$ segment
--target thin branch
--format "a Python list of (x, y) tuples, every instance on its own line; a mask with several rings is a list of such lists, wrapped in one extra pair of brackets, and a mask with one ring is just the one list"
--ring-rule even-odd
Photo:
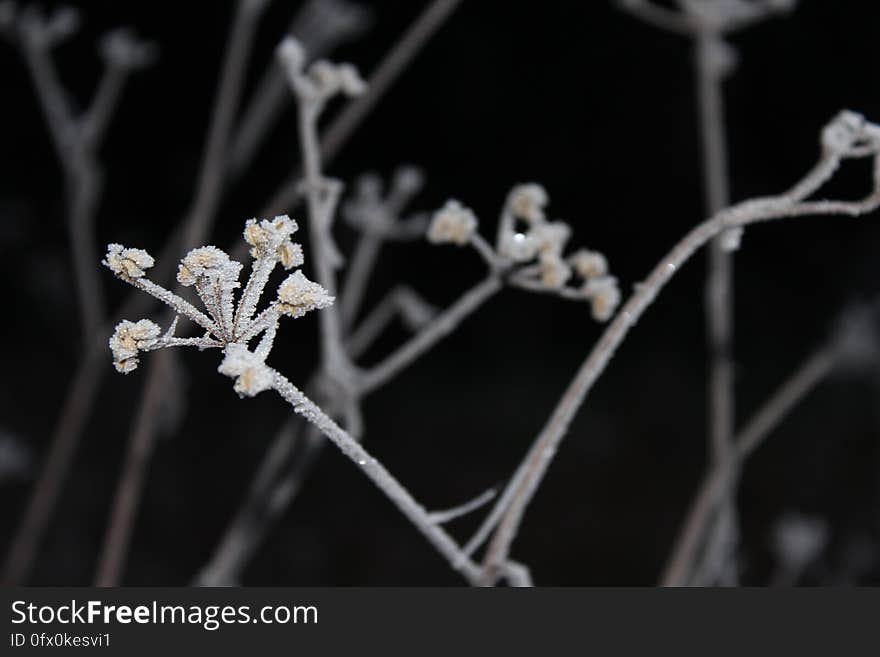
[(470, 513), (484, 506), (494, 499), (497, 493), (496, 489), (488, 489), (478, 496), (467, 502), (458, 506), (452, 508), (439, 511), (434, 511), (429, 514), (432, 521), (438, 524), (445, 524)]
[(358, 359), (382, 335), (394, 318), (400, 317), (410, 330), (419, 330), (428, 325), (437, 312), (413, 290), (405, 286), (398, 286), (389, 292), (364, 318), (346, 340), (346, 349), (351, 359)]
[(474, 312), (487, 300), (500, 290), (503, 284), (497, 275), (491, 273), (487, 278), (466, 292), (453, 304), (439, 315), (429, 324), (412, 338), (375, 366), (363, 373), (358, 387), (361, 394), (367, 394), (384, 385), (450, 333), (466, 318)]
[(694, 27), (685, 15), (654, 4), (649, 0), (616, 0), (616, 4), (623, 10), (646, 23), (667, 31), (684, 35), (693, 35)]

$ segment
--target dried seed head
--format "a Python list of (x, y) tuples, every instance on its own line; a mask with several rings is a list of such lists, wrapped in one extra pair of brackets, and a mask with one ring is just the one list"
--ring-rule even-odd
[(279, 45), (276, 52), (279, 59), (288, 71), (301, 71), (305, 65), (306, 59), (306, 54), (304, 49), (300, 42), (292, 36), (286, 36)]
[(434, 213), (427, 235), (429, 241), (433, 243), (452, 243), (462, 246), (467, 244), (476, 230), (478, 223), (475, 215), (471, 210), (463, 206), (457, 200), (449, 200), (441, 209)]
[(545, 219), (544, 209), (549, 200), (546, 190), (540, 185), (536, 183), (529, 183), (515, 186), (509, 194), (507, 203), (510, 212), (516, 217), (524, 220), (532, 224), (537, 224)]
[(343, 93), (350, 97), (358, 96), (364, 93), (367, 89), (367, 84), (363, 79), (357, 69), (353, 65), (346, 63), (337, 65), (337, 74), (340, 88)]
[(261, 392), (272, 387), (272, 373), (259, 356), (249, 351), (245, 345), (232, 343), (226, 346), (224, 353), (224, 358), (218, 368), (218, 372), (227, 376), (235, 378), (234, 389), (240, 396), (252, 397)]
[(616, 277), (606, 275), (587, 280), (581, 291), (584, 297), (590, 300), (593, 318), (598, 321), (607, 321), (613, 316), (621, 300), (621, 296)]
[(584, 279), (590, 279), (605, 276), (608, 272), (608, 266), (606, 258), (601, 253), (585, 249), (581, 249), (569, 256), (568, 261), (580, 277)]
[(542, 256), (539, 263), (541, 284), (548, 289), (561, 289), (571, 277), (572, 273), (571, 267), (561, 258), (554, 254), (549, 254), (545, 256)]
[(326, 60), (317, 60), (308, 68), (308, 75), (313, 85), (316, 94), (323, 97), (329, 97), (337, 93), (341, 88), (341, 82), (337, 67), (332, 63)]
[(109, 244), (105, 258), (102, 263), (121, 278), (128, 280), (143, 277), (146, 270), (152, 267), (155, 263), (154, 258), (143, 249), (126, 248), (119, 244)]
[(530, 233), (536, 241), (537, 249), (540, 254), (551, 254), (560, 255), (562, 252), (571, 234), (571, 228), (566, 224), (562, 222), (537, 224), (530, 232)]
[(118, 372), (126, 374), (136, 369), (139, 361), (137, 357), (139, 352), (147, 349), (155, 344), (161, 332), (160, 327), (152, 321), (144, 319), (135, 323), (127, 320), (121, 321), (116, 327), (114, 332), (109, 341), (109, 345), (113, 355), (114, 366)]
[(866, 122), (863, 116), (857, 113), (845, 110), (837, 114), (823, 129), (821, 138), (823, 146), (826, 152), (845, 155), (856, 147), (866, 136)]
[(284, 269), (290, 269), (301, 266), (304, 262), (304, 257), (302, 248), (300, 244), (286, 241), (278, 249), (279, 260)]
[(156, 49), (154, 45), (138, 39), (129, 28), (119, 28), (104, 35), (100, 42), (101, 53), (108, 64), (125, 69), (139, 69), (150, 65), (156, 56)]
[(192, 286), (201, 278), (220, 278), (226, 280), (230, 279), (234, 273), (235, 280), (241, 268), (241, 264), (231, 260), (225, 252), (215, 246), (206, 246), (191, 250), (183, 259), (179, 267), (177, 278), (178, 282), (185, 286)]
[(278, 308), (281, 313), (296, 318), (300, 317), (313, 310), (326, 308), (334, 302), (334, 298), (320, 285), (307, 279), (301, 271), (297, 270), (283, 281), (278, 290)]
[(266, 257), (273, 254), (286, 270), (303, 264), (303, 256), (301, 246), (290, 241), (290, 236), (298, 230), (298, 224), (286, 215), (276, 216), (273, 220), (265, 220), (259, 221), (255, 219), (248, 220), (245, 225), (244, 236), (245, 241), (253, 247), (250, 252), (251, 256), (257, 259)]

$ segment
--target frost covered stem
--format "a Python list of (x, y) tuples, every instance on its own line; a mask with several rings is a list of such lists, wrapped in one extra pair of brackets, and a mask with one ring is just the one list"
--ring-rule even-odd
[(313, 424), (342, 451), (344, 455), (354, 462), (450, 563), (455, 565), (469, 581), (474, 582), (479, 578), (480, 568), (461, 554), (459, 546), (439, 525), (433, 522), (430, 515), (395, 478), (352, 437), (337, 424), (281, 374), (272, 370), (274, 389), (293, 407), (294, 411)]
[[(319, 436), (308, 430), (303, 438), (296, 443), (293, 438), (294, 427), (289, 420), (277, 434), (254, 479), (247, 499), (227, 531), (210, 562), (198, 577), (198, 583), (206, 585), (223, 585), (232, 582), (249, 559), (271, 520), (276, 519), (289, 504), (298, 491), (323, 444)], [(380, 373), (383, 379), (378, 385), (383, 385), (444, 337), (499, 289), (491, 278), (479, 284), (464, 295), (385, 362), (386, 369)], [(363, 340), (358, 339), (358, 348), (367, 348), (371, 342), (365, 335)], [(364, 394), (376, 389), (373, 385)]]
[(757, 222), (804, 215), (833, 214), (856, 216), (872, 211), (880, 204), (880, 187), (877, 183), (876, 160), (874, 188), (871, 195), (860, 201), (802, 201), (829, 179), (840, 164), (841, 155), (827, 152), (802, 181), (786, 194), (743, 202), (717, 214), (690, 231), (658, 264), (643, 283), (638, 286), (607, 328), (567, 388), (544, 428), (535, 440), (520, 468), (522, 475), (514, 477), (499, 501), (510, 504), (500, 520), (484, 560), (484, 582), (495, 582), (500, 572), (500, 565), (506, 562), (512, 542), (516, 535), (527, 506), (534, 495), (574, 415), (628, 333), (670, 279), (696, 251), (727, 229), (741, 227)]
[(696, 562), (699, 549), (706, 539), (719, 503), (726, 497), (730, 497), (736, 486), (737, 475), (743, 463), (751, 454), (809, 392), (833, 370), (836, 355), (833, 349), (827, 347), (817, 352), (789, 377), (752, 417), (738, 435), (734, 443), (734, 451), (727, 467), (714, 467), (705, 477), (692, 502), (660, 581), (661, 586), (684, 586)]
[(361, 394), (367, 394), (382, 386), (394, 377), (451, 332), (465, 319), (502, 288), (502, 283), (499, 276), (493, 273), (484, 280), (466, 292), (451, 306), (435, 318), (423, 329), (384, 360), (365, 373), (359, 387)]

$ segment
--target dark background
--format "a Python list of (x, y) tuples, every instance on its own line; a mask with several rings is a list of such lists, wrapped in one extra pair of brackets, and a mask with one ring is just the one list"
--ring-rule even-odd
[[(428, 186), (410, 207), (431, 210), (452, 196), (473, 207), (488, 238), (507, 191), (515, 182), (542, 181), (551, 196), (550, 214), (573, 224), (572, 245), (603, 250), (626, 293), (704, 213), (689, 43), (616, 12), (608, 2), (470, 2), (461, 6), (338, 155), (328, 172), (347, 181), (369, 169), (387, 175), (401, 162), (424, 166)], [(551, 585), (648, 584), (655, 583), (705, 464), (706, 380), (702, 294), (703, 256), (683, 269), (632, 333), (578, 416), (525, 520), (513, 557), (530, 564), (537, 583)], [(601, 331), (583, 305), (513, 290), (503, 292), (428, 356), (367, 401), (368, 446), (429, 508), (451, 507), (508, 478)], [(132, 78), (101, 154), (107, 166), (106, 194), (98, 220), (99, 239), (158, 251), (191, 199), (233, 3), (79, 2), (86, 24), (58, 53), (63, 80), (85, 103), (101, 71), (94, 44), (101, 31), (127, 23), (162, 49), (155, 67)], [(2, 427), (30, 445), (38, 467), (81, 346), (64, 226), (62, 178), (26, 72), (14, 47), (1, 44), (0, 227), (4, 287)], [(880, 121), (876, 49), (878, 26), (874, 3), (806, 1), (788, 18), (770, 20), (734, 37), (741, 64), (726, 86), (733, 199), (782, 192), (816, 161), (820, 127), (844, 107)], [(804, 582), (831, 583), (844, 576), (854, 544), (877, 546), (880, 538), (880, 443), (874, 363), (826, 380), (751, 460), (741, 492), (744, 582), (764, 584), (775, 568), (770, 535), (781, 514), (794, 511), (821, 517), (830, 524), (831, 544)], [(158, 445), (137, 523), (124, 584), (185, 584), (206, 561), (239, 501), (274, 431), (289, 410), (272, 394), (241, 402), (216, 370), (216, 354), (185, 353), (185, 420)], [(880, 224), (870, 218), (802, 218), (749, 229), (736, 261), (737, 388), (740, 423), (831, 333), (844, 308), (879, 295)], [(304, 490), (246, 572), (245, 585), (458, 584), (460, 580), (372, 485), (334, 450), (327, 449)], [(147, 368), (125, 378), (109, 375), (32, 578), (34, 584), (85, 584), (91, 582), (125, 446)], [(443, 307), (482, 277), (482, 264), (471, 252), (419, 242), (386, 248), (369, 294), (376, 300), (397, 281), (408, 282), (433, 303)], [(249, 174), (226, 193), (212, 242), (227, 246), (298, 159), (292, 111), (287, 112)], [(422, 2), (370, 2), (375, 24), (361, 39), (332, 53), (368, 73), (419, 11)], [(295, 381), (304, 382), (316, 362), (314, 317), (283, 325), (273, 363)], [(256, 82), (299, 3), (275, 1), (262, 24), (250, 80)], [(0, 501), (0, 548), (9, 542), (29, 490), (27, 481), (4, 487)], [(827, 193), (853, 197), (868, 190), (867, 167), (852, 166)], [(376, 359), (407, 337), (396, 327), (369, 356)], [(106, 292), (114, 304), (130, 291), (106, 274)], [(469, 516), (450, 527), (457, 536), (466, 537), (479, 519)], [(880, 559), (853, 581), (880, 583)], [(340, 227), (339, 244), (349, 249), (355, 235)]]

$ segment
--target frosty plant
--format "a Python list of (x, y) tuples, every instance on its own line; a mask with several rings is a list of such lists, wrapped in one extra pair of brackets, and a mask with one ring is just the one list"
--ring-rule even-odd
[[(119, 278), (158, 299), (205, 330), (203, 337), (175, 338), (176, 319), (164, 334), (151, 320), (121, 321), (109, 342), (117, 370), (126, 374), (136, 369), (140, 352), (176, 346), (194, 346), (200, 349), (215, 348), (222, 349), (224, 357), (217, 371), (235, 379), (234, 387), (240, 396), (252, 396), (269, 389), (275, 390), (302, 415), (336, 443), (345, 454), (357, 463), (450, 560), (459, 553), (456, 545), (383, 467), (319, 408), (284, 377), (266, 364), (281, 316), (300, 317), (311, 311), (328, 307), (333, 301), (324, 288), (308, 279), (298, 270), (289, 275), (279, 286), (276, 297), (262, 312), (255, 314), (260, 297), (275, 266), (279, 263), (288, 270), (303, 264), (302, 249), (289, 239), (297, 229), (296, 223), (284, 215), (271, 221), (248, 221), (244, 233), (253, 261), (251, 273), (236, 306), (234, 291), (240, 287), (239, 276), (242, 266), (217, 247), (207, 246), (191, 250), (180, 263), (177, 279), (182, 285), (194, 287), (209, 314), (204, 313), (182, 298), (146, 278), (146, 270), (153, 266), (154, 260), (146, 251), (110, 244), (104, 263)], [(258, 336), (262, 336), (253, 352), (247, 345)]]
[[(456, 513), (428, 513), (358, 442), (277, 371), (266, 364), (282, 316), (298, 318), (314, 310), (326, 309), (335, 301), (326, 289), (296, 269), (278, 286), (276, 297), (259, 313), (257, 307), (270, 276), (277, 264), (290, 271), (304, 264), (302, 247), (290, 239), (299, 226), (286, 215), (270, 220), (248, 220), (243, 233), (253, 259), (250, 275), (236, 303), (242, 264), (231, 259), (224, 251), (212, 245), (193, 249), (180, 262), (176, 281), (185, 287), (193, 287), (207, 312), (203, 311), (145, 276), (156, 262), (146, 251), (110, 243), (103, 263), (118, 277), (169, 306), (178, 314), (166, 332), (149, 319), (119, 322), (109, 342), (116, 371), (127, 374), (137, 369), (140, 353), (169, 347), (192, 346), (200, 350), (217, 348), (225, 354), (217, 372), (235, 379), (234, 389), (242, 398), (273, 389), (358, 464), (444, 555), (473, 582), (480, 582), (480, 571), (438, 525)], [(472, 212), (452, 201), (434, 215), (428, 234), (431, 241), (473, 245), (489, 263), (493, 271), (508, 271), (513, 284), (591, 301), (594, 315), (607, 318), (619, 299), (615, 279), (608, 277), (603, 256), (583, 250), (563, 260), (562, 251), (570, 231), (565, 224), (545, 221), (546, 193), (537, 184), (514, 187), (505, 206), (496, 252), (476, 234), (477, 222)], [(206, 332), (200, 337), (175, 337), (178, 318), (182, 315)], [(513, 232), (513, 219), (530, 221), (530, 229), (523, 233)], [(565, 287), (574, 272), (585, 281), (579, 288)], [(515, 565), (507, 564), (510, 577), (523, 576)], [(253, 351), (248, 345), (260, 338)]]
[[(607, 320), (620, 298), (603, 256), (586, 250), (567, 256), (563, 252), (571, 231), (567, 224), (545, 220), (546, 192), (537, 184), (518, 185), (510, 192), (502, 212), (503, 227), (493, 248), (477, 233), (478, 223), (475, 213), (453, 200), (432, 215), (427, 235), (431, 242), (473, 247), (488, 264), (487, 276), (440, 313), (436, 313), (407, 287), (396, 287), (377, 308), (360, 319), (359, 310), (381, 241), (405, 239), (424, 234), (424, 221), (418, 216), (398, 222), (399, 211), (421, 186), (421, 175), (409, 167), (398, 171), (384, 199), (379, 180), (372, 175), (360, 180), (353, 198), (342, 206), (343, 216), (363, 233), (349, 261), (338, 251), (333, 235), (336, 210), (343, 184), (324, 175), (318, 140), (318, 120), (333, 96), (365, 94), (365, 86), (353, 66), (319, 60), (311, 63), (299, 42), (288, 36), (277, 50), (297, 105), (304, 178), (302, 188), (307, 204), (308, 229), (316, 281), (340, 302), (319, 314), (321, 360), (319, 369), (305, 387), (330, 417), (339, 417), (348, 434), (359, 439), (362, 433), (361, 407), (364, 398), (393, 379), (448, 335), (507, 284), (591, 303), (595, 317)], [(314, 430), (306, 431), (303, 452), (285, 472), (281, 465), (294, 451), (296, 428), (289, 422), (281, 428), (258, 473), (241, 513), (237, 514), (211, 560), (198, 577), (200, 583), (227, 584), (235, 580), (264, 528), (291, 500), (322, 442)], [(395, 314), (403, 316), (418, 333), (376, 364), (362, 369), (355, 361)], [(339, 286), (336, 271), (346, 265), (344, 284)], [(527, 227), (518, 231), (516, 221)]]

